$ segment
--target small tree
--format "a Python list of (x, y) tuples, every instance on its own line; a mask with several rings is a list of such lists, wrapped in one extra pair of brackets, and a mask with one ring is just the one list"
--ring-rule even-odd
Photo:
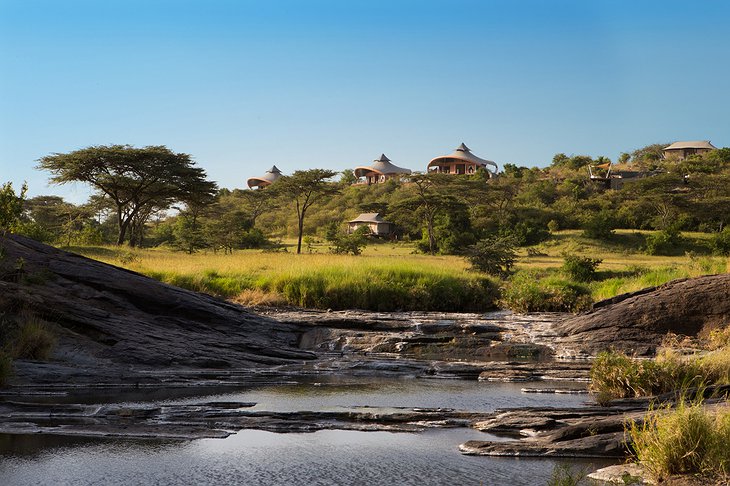
[(370, 233), (370, 229), (366, 226), (360, 226), (357, 230), (350, 234), (344, 234), (340, 231), (338, 231), (337, 224), (333, 223), (328, 229), (326, 237), (329, 242), (333, 245), (330, 249), (332, 253), (339, 254), (346, 254), (351, 253), (354, 255), (360, 255), (367, 242), (366, 236)]
[(314, 204), (340, 192), (338, 186), (328, 181), (338, 172), (322, 169), (312, 169), (303, 171), (296, 171), (290, 176), (283, 176), (277, 180), (275, 186), (278, 194), (283, 198), (294, 202), (297, 214), (298, 224), (297, 229), (298, 233), (297, 254), (301, 254), (302, 241), (305, 217), (308, 209)]
[(602, 240), (609, 239), (613, 236), (616, 223), (615, 219), (611, 213), (607, 211), (602, 211), (592, 214), (586, 218), (582, 226), (584, 236), (588, 238)]
[(23, 203), (27, 190), (27, 185), (24, 183), (18, 195), (17, 196), (10, 181), (2, 185), (0, 189), (0, 236), (4, 236), (7, 233), (11, 233), (15, 231), (19, 224), (23, 209)]
[(598, 266), (602, 263), (602, 259), (596, 259), (588, 257), (582, 257), (570, 254), (563, 254), (564, 262), (562, 268), (570, 277), (571, 279), (583, 282), (587, 282), (594, 279)]
[(511, 272), (517, 256), (515, 251), (516, 243), (512, 237), (498, 236), (493, 236), (481, 240), (469, 247), (466, 258), (473, 268), (488, 274), (503, 277), (508, 276)]

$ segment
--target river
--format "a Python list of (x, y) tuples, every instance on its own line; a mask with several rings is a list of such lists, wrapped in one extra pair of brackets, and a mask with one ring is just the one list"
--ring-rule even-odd
[[(479, 485), (546, 485), (558, 460), (464, 456), (458, 452), (458, 444), (473, 439), (500, 440), (488, 434), (467, 428), (449, 429), (431, 429), (415, 433), (369, 432), (342, 430), (325, 430), (309, 433), (275, 433), (258, 430), (242, 430), (224, 439), (201, 439), (185, 441), (140, 440), (39, 435), (0, 435), (0, 485), (96, 485), (100, 484), (211, 485), (232, 484), (293, 485), (304, 484), (327, 485), (353, 484), (414, 485), (470, 484)], [(364, 407), (388, 410), (394, 407), (443, 407), (476, 411), (491, 411), (497, 408), (532, 406), (572, 407), (583, 405), (586, 395), (528, 394), (519, 391), (526, 384), (492, 383), (472, 381), (402, 378), (309, 377), (284, 384), (267, 384), (213, 394), (209, 392), (185, 396), (145, 397), (144, 392), (107, 396), (98, 394), (74, 398), (76, 402), (101, 403), (124, 400), (128, 403), (149, 402), (201, 403), (213, 401), (257, 402), (254, 410), (283, 411), (332, 411), (357, 409)], [(611, 462), (570, 460), (576, 469), (595, 469)], [(542, 381), (540, 387), (550, 386)]]

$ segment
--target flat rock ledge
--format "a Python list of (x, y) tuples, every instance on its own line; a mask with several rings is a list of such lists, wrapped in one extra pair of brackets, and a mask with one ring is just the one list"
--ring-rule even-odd
[(512, 441), (484, 441), (474, 440), (461, 444), (459, 448), (460, 452), (467, 455), (546, 457), (624, 458), (628, 452), (624, 430), (624, 424), (631, 419), (641, 423), (646, 413), (646, 406), (628, 406), (606, 407), (595, 406), (565, 409), (551, 408), (530, 408), (499, 411), (486, 420), (474, 423), (474, 428), (496, 435), (521, 439)]
[(392, 407), (387, 409), (364, 407), (339, 411), (278, 411), (252, 410), (257, 404), (246, 402), (223, 402), (136, 404), (109, 404), (101, 405), (32, 403), (16, 401), (0, 402), (0, 434), (42, 434), (94, 437), (114, 437), (144, 439), (186, 440), (202, 438), (224, 438), (243, 429), (255, 429), (281, 433), (310, 432), (329, 429), (367, 431), (417, 432), (432, 428), (469, 427), (487, 414), (442, 408), (418, 408)]
[(653, 485), (658, 483), (651, 479), (646, 471), (640, 465), (633, 463), (627, 463), (605, 467), (597, 470), (587, 475), (587, 478), (602, 483), (625, 485)]

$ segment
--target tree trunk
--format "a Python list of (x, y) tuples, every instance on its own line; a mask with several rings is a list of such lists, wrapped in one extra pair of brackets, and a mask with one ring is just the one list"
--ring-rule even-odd
[(297, 254), (301, 254), (301, 250), (303, 234), (303, 226), (304, 216), (303, 214), (299, 217), (298, 230), (298, 239), (297, 250)]
[(429, 252), (432, 256), (435, 252), (435, 238), (433, 232), (433, 218), (434, 220), (433, 214), (427, 213), (427, 228), (429, 243)]

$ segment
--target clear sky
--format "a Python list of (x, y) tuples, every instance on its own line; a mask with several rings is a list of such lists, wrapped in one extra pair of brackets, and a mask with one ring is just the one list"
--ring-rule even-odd
[(0, 181), (29, 182), (31, 195), (56, 193), (81, 203), (89, 193), (84, 187), (48, 187), (48, 174), (33, 169), (39, 157), (98, 144), (166, 145), (174, 151), (189, 153), (221, 187), (245, 187), (245, 181), (275, 164), (285, 172), (316, 167), (341, 170), (372, 161), (384, 152), (398, 165), (421, 171), (432, 157), (448, 153), (463, 141), (482, 158), (531, 166), (546, 166), (555, 153), (616, 156), (651, 143), (706, 139), (718, 146), (730, 146), (730, 1), (615, 0), (307, 0), (0, 0)]

